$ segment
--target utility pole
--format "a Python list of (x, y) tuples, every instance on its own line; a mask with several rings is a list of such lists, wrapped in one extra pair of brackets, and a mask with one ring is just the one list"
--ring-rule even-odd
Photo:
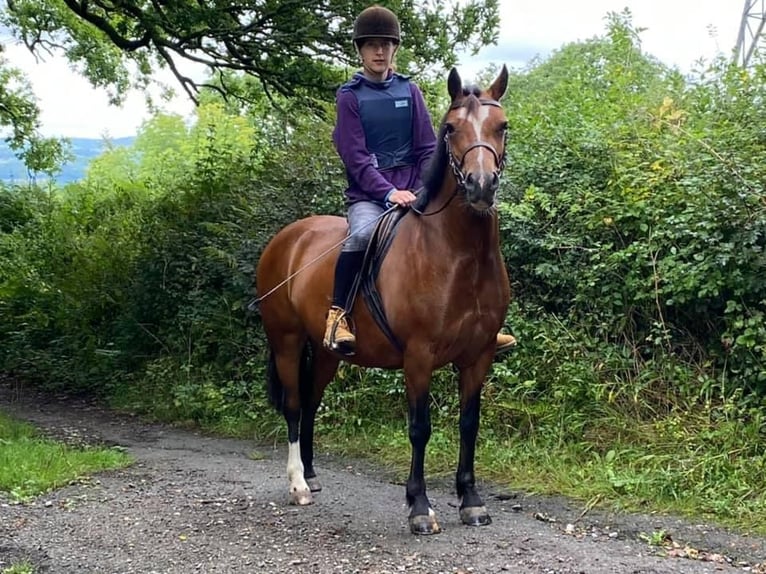
[(734, 53), (734, 61), (744, 67), (748, 65), (753, 54), (757, 48), (766, 24), (766, 0), (745, 0), (737, 41)]

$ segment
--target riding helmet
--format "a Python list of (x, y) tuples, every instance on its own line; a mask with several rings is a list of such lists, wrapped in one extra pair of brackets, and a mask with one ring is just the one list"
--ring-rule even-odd
[(372, 38), (383, 38), (393, 40), (396, 44), (400, 44), (400, 25), (397, 16), (390, 10), (382, 6), (374, 5), (363, 10), (355, 20), (353, 30), (353, 41), (359, 46), (361, 40)]

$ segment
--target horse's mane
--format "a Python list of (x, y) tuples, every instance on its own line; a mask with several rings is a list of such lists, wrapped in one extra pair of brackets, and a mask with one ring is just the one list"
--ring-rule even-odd
[(422, 179), (423, 189), (414, 205), (418, 211), (423, 211), (431, 200), (437, 196), (441, 189), (448, 171), (449, 159), (445, 137), (447, 129), (446, 120), (452, 110), (465, 106), (470, 114), (480, 105), (479, 98), (482, 92), (476, 85), (467, 85), (462, 88), (462, 97), (455, 98), (442, 119), (437, 133), (436, 148), (424, 171)]

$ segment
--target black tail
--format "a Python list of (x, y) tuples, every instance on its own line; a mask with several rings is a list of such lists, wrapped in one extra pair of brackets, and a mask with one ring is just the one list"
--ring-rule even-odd
[[(269, 401), (274, 408), (280, 413), (284, 413), (285, 390), (277, 369), (274, 351), (270, 348), (269, 358), (267, 368), (267, 380)], [(311, 387), (313, 363), (313, 351), (310, 342), (307, 341), (302, 350), (299, 374), (299, 390), (301, 397), (301, 404), (305, 403), (303, 398), (311, 395), (314, 391)]]
[(269, 401), (276, 410), (281, 413), (283, 412), (284, 400), (284, 388), (280, 379), (276, 365), (275, 356), (273, 349), (269, 349), (269, 358), (267, 368), (267, 380)]

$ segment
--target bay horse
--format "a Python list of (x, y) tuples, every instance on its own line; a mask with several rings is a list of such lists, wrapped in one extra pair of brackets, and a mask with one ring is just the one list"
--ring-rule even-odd
[(268, 384), (272, 403), (285, 417), (288, 429), (288, 461), (289, 499), (292, 504), (311, 505), (314, 492), (321, 490), (313, 465), (314, 419), (325, 389), (336, 373), (340, 359), (364, 367), (403, 369), (407, 400), (411, 463), (406, 489), (411, 533), (434, 534), (442, 531), (428, 498), (424, 473), (425, 451), (430, 437), (429, 390), (432, 372), (451, 363), (459, 374), (460, 443), (456, 482), (460, 519), (467, 525), (486, 525), (492, 521), (475, 485), (474, 461), (480, 414), (480, 394), (495, 353), (496, 335), (503, 323), (510, 299), (510, 284), (500, 249), (496, 194), (504, 164), (507, 121), (500, 102), (509, 82), (506, 66), (487, 89), (465, 86), (454, 67), (447, 78), (451, 102), (438, 131), (437, 145), (415, 207), (405, 214), (380, 269), (376, 283), (389, 325), (401, 345), (395, 345), (380, 329), (360, 296), (353, 308), (357, 339), (356, 355), (341, 358), (322, 346), (326, 313), (331, 301), (335, 262), (348, 229), (345, 217), (313, 216), (291, 223), (276, 234), (263, 251), (256, 272), (256, 292), (270, 295), (259, 300), (262, 322), (270, 348)]

